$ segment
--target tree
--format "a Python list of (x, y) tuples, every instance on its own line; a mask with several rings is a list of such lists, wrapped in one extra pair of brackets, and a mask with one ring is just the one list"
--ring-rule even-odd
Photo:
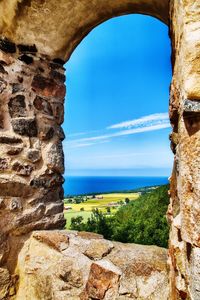
[(130, 201), (130, 199), (129, 198), (125, 198), (125, 202), (127, 205)]
[(111, 208), (110, 207), (106, 207), (106, 210), (109, 215), (111, 212)]

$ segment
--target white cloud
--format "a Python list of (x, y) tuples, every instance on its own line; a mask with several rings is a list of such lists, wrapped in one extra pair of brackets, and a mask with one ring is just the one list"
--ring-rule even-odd
[[(167, 113), (157, 113), (159, 114), (154, 114), (142, 117), (141, 118), (128, 121), (117, 124), (115, 124), (107, 128), (106, 129), (106, 134), (98, 135), (90, 137), (84, 138), (74, 139), (66, 141), (65, 145), (71, 148), (88, 147), (96, 144), (97, 143), (103, 143), (108, 141), (108, 139), (111, 139), (122, 136), (126, 136), (141, 133), (160, 130), (162, 129), (169, 128), (171, 127)], [(119, 130), (112, 133), (110, 133), (110, 129), (125, 129), (123, 130)]]
[(169, 118), (168, 113), (156, 113), (158, 114), (153, 114), (142, 117), (141, 118), (128, 121), (123, 122), (109, 126), (107, 129), (116, 129), (125, 128), (138, 127), (138, 126), (142, 127), (147, 125), (169, 122)]

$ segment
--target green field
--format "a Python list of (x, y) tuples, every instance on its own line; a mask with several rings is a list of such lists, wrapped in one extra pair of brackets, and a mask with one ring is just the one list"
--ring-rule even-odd
[[(109, 203), (113, 202), (116, 203), (120, 201), (124, 201), (126, 197), (127, 198), (131, 201), (136, 200), (140, 194), (136, 193), (113, 193), (109, 194), (102, 194), (103, 199), (89, 199), (85, 202), (78, 204), (73, 204), (69, 203), (65, 204), (65, 206), (69, 206), (73, 209), (65, 212), (65, 217), (67, 221), (67, 223), (66, 227), (69, 228), (71, 223), (71, 218), (73, 217), (82, 216), (86, 222), (91, 215), (92, 211), (92, 210), (97, 208), (102, 211), (106, 213), (106, 207), (108, 207)], [(112, 214), (116, 212), (118, 210), (111, 207), (111, 210)], [(80, 211), (81, 209), (82, 207), (85, 211)]]

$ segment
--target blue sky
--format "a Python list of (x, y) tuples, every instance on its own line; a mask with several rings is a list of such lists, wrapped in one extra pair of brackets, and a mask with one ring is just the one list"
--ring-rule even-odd
[(137, 15), (129, 15), (112, 19), (96, 27), (81, 43), (75, 50), (66, 66), (67, 86), (67, 93), (65, 107), (65, 122), (63, 126), (66, 136), (64, 147), (66, 166), (66, 174), (81, 175), (118, 175), (151, 176), (169, 176), (173, 157), (170, 149), (168, 136), (171, 130), (168, 118), (169, 88), (171, 77), (170, 54), (170, 43), (167, 26), (155, 19), (147, 16)]

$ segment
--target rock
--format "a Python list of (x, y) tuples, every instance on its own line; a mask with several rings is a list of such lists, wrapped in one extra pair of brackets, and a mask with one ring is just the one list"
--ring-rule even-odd
[(45, 156), (46, 163), (48, 167), (49, 168), (61, 174), (65, 173), (64, 172), (64, 155), (63, 151), (62, 144), (63, 143), (59, 142), (55, 144), (51, 144), (46, 151), (46, 158)]
[(37, 96), (36, 95), (36, 99), (35, 97), (33, 104), (34, 102), (34, 107), (39, 111), (45, 114), (49, 115), (53, 115), (52, 109), (51, 106), (47, 100), (41, 97)]
[(5, 52), (8, 53), (15, 53), (16, 51), (16, 45), (12, 42), (6, 38), (4, 38), (2, 39), (1, 37), (0, 42), (0, 49)]
[(27, 164), (23, 164), (17, 161), (18, 162), (15, 162), (12, 166), (12, 170), (13, 170), (19, 175), (26, 176), (30, 176), (31, 172), (33, 171), (33, 167), (32, 166)]
[(30, 45), (20, 44), (18, 45), (17, 46), (20, 52), (35, 53), (37, 52), (37, 49), (34, 43), (34, 45)]
[(65, 232), (53, 231), (48, 231), (50, 232), (44, 231), (37, 231), (39, 232), (34, 232), (33, 235), (34, 238), (42, 243), (46, 244), (50, 247), (58, 251), (62, 251), (67, 249), (69, 245), (69, 238)]
[(14, 144), (23, 143), (22, 139), (16, 136), (12, 135), (1, 134), (0, 137), (0, 143), (5, 144)]
[(24, 54), (18, 57), (20, 58), (17, 58), (26, 64), (29, 65), (33, 63), (33, 57), (32, 57), (28, 55)]
[(3, 93), (7, 87), (7, 82), (3, 79), (0, 77), (0, 93)]
[(54, 97), (59, 99), (63, 99), (65, 95), (66, 90), (64, 84), (59, 84), (57, 83), (53, 80), (49, 78), (44, 77), (40, 75), (35, 75), (33, 79), (32, 85), (32, 89), (38, 94), (45, 97)]
[(21, 210), (22, 208), (22, 206), (20, 198), (12, 198), (10, 202), (10, 206), (9, 207), (10, 211)]
[(9, 146), (9, 150), (8, 148), (7, 153), (9, 155), (17, 155), (23, 151), (23, 147), (21, 146)]
[(0, 158), (0, 171), (3, 171), (9, 168), (9, 160), (6, 158)]
[(8, 104), (9, 109), (9, 113), (12, 119), (13, 118), (24, 117), (26, 115), (26, 111), (25, 96), (23, 95), (18, 95), (15, 97), (10, 99), (9, 103)]
[(39, 127), (39, 135), (40, 139), (45, 140), (43, 141), (47, 141), (53, 138), (55, 131), (53, 127), (49, 125), (47, 125), (41, 124)]
[(12, 123), (13, 130), (18, 134), (24, 136), (32, 137), (36, 137), (37, 135), (37, 126), (35, 118), (29, 117), (25, 118), (16, 118), (12, 119), (11, 123)]
[(88, 280), (84, 291), (80, 294), (80, 298), (81, 300), (90, 299), (102, 299), (111, 300), (116, 299), (118, 290), (119, 279), (122, 272), (118, 269), (111, 263), (107, 261), (103, 261), (100, 263), (92, 263)]
[(52, 104), (53, 114), (58, 125), (61, 125), (63, 123), (64, 119), (64, 107), (62, 103), (57, 102), (53, 102)]
[(20, 91), (21, 89), (21, 84), (17, 83), (13, 83), (12, 86), (12, 94), (14, 94)]
[(91, 240), (91, 241), (88, 247), (85, 251), (84, 254), (90, 258), (90, 259), (95, 260), (99, 260), (101, 259), (110, 253), (113, 248), (114, 247), (112, 243), (108, 241), (99, 239), (100, 240)]
[(39, 150), (35, 149), (29, 149), (27, 153), (27, 157), (29, 161), (30, 160), (33, 164), (34, 163), (38, 162), (41, 158), (41, 152)]
[(11, 280), (10, 275), (8, 270), (3, 268), (0, 268), (0, 300), (2, 300), (6, 299), (6, 298), (9, 294), (9, 289), (11, 284)]
[(4, 74), (8, 74), (8, 73), (4, 68), (1, 63), (0, 65), (0, 73)]

